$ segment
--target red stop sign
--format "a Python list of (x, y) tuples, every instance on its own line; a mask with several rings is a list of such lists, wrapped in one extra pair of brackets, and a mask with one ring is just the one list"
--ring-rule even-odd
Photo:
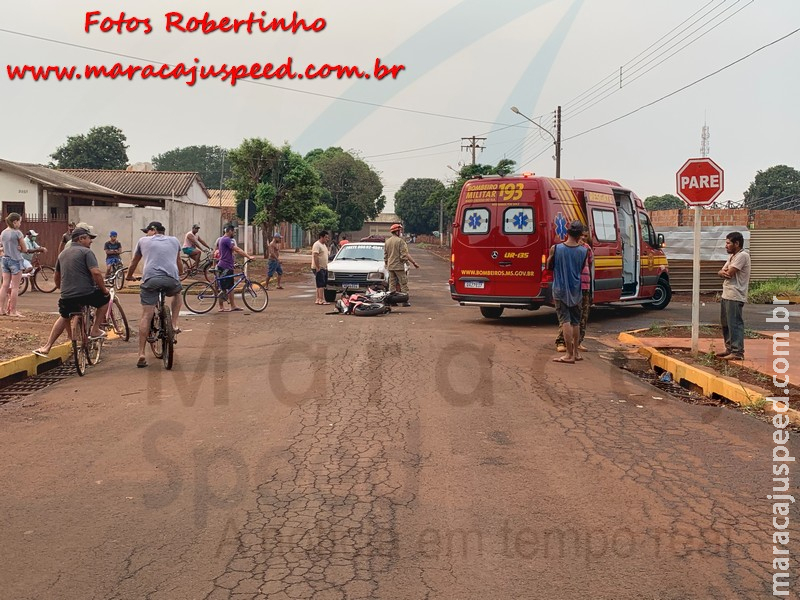
[(676, 175), (677, 193), (689, 206), (702, 206), (711, 204), (724, 191), (724, 172), (715, 162), (708, 158), (695, 158), (688, 160), (679, 170)]

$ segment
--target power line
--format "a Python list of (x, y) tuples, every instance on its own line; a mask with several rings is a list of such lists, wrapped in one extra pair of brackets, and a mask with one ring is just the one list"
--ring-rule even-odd
[(742, 57), (692, 82), (640, 107), (613, 119), (574, 135), (564, 138), (565, 141), (579, 137), (630, 116), (646, 108), (654, 105), (695, 85), (747, 59), (761, 51), (797, 33), (800, 29), (798, 28), (785, 35), (762, 46)]
[[(624, 85), (629, 85), (662, 64), (706, 35), (749, 6), (755, 0), (751, 0), (747, 4), (741, 7), (735, 12), (729, 15), (724, 19), (694, 39), (680, 47), (654, 65), (632, 78), (630, 77), (662, 56), (663, 52), (639, 67), (633, 70), (627, 75), (621, 77), (619, 87), (613, 87), (603, 93), (601, 97), (597, 98), (592, 102), (571, 113), (566, 120), (573, 118), (589, 109), (610, 96), (620, 91)], [(664, 52), (672, 50), (673, 45)]]

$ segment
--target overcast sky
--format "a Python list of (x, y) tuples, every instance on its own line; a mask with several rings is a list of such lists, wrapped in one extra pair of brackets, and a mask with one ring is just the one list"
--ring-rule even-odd
[[(643, 107), (740, 59), (800, 27), (799, 0), (494, 0), (393, 0), (316, 0), (255, 2), (240, 0), (145, 0), (89, 3), (73, 0), (4, 3), (0, 37), (0, 96), (4, 110), (0, 157), (8, 160), (44, 163), (67, 136), (85, 133), (93, 126), (116, 125), (128, 136), (130, 162), (148, 161), (155, 155), (177, 147), (202, 144), (234, 147), (247, 137), (265, 137), (277, 144), (287, 141), (302, 154), (315, 147), (341, 146), (358, 152), (380, 172), (389, 198), (408, 177), (432, 177), (447, 181), (472, 155), (461, 149), (463, 137), (484, 137), (478, 161), (494, 163), (504, 156), (518, 161), (518, 169), (554, 176), (552, 138), (509, 110), (514, 105), (552, 132), (554, 108), (563, 106), (562, 177), (595, 177), (617, 180), (643, 197), (675, 192), (675, 173), (687, 158), (699, 156), (704, 122), (710, 130), (710, 156), (726, 171), (723, 199), (738, 200), (758, 171), (780, 163), (800, 169), (800, 122), (798, 118), (800, 33), (787, 37), (713, 76), (648, 107)], [(406, 66), (395, 80), (277, 80), (236, 84), (210, 79), (190, 87), (176, 80), (10, 81), (5, 65), (90, 65), (180, 63), (211, 65), (263, 62), (284, 63), (290, 56), (299, 72), (309, 63), (357, 65), (372, 73), (375, 59)], [(328, 23), (322, 32), (274, 33), (166, 33), (164, 13), (177, 11), (188, 17), (241, 18), (264, 9), (272, 17), (323, 19)], [(102, 17), (134, 16), (151, 19), (151, 34), (84, 32), (86, 10), (103, 10)], [(588, 131), (642, 107), (638, 112), (592, 131)]]

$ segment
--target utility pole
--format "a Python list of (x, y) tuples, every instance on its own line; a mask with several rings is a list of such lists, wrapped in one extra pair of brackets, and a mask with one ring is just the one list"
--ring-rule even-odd
[(556, 155), (556, 178), (560, 178), (561, 156), (561, 108), (560, 104), (557, 108), (556, 123), (556, 149), (555, 147)]
[(480, 145), (480, 142), (484, 141), (488, 138), (484, 138), (472, 136), (473, 137), (466, 137), (462, 138), (462, 142), (470, 142), (466, 144), (467, 145), (462, 144), (461, 150), (471, 150), (472, 156), (472, 163), (473, 167), (476, 163), (476, 150), (479, 149), (483, 151), (484, 147)]

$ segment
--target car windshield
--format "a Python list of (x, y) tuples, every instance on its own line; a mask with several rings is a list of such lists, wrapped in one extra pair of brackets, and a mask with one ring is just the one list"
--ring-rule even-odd
[(360, 260), (383, 261), (384, 257), (384, 249), (383, 245), (369, 244), (371, 245), (352, 243), (348, 243), (338, 251), (334, 260)]

